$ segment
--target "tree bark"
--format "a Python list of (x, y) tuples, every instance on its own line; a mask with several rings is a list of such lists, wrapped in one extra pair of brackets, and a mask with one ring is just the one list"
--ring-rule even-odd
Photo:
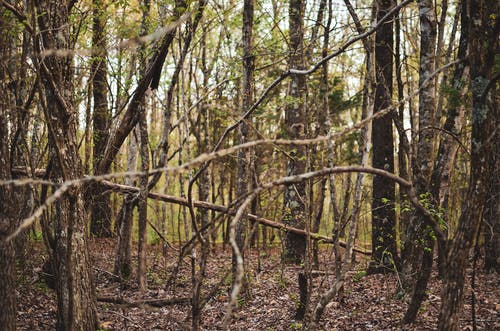
[(148, 208), (147, 201), (148, 189), (149, 153), (149, 141), (146, 117), (146, 111), (141, 111), (141, 118), (139, 124), (140, 136), (141, 173), (143, 173), (140, 178), (140, 186), (141, 190), (139, 194), (138, 209), (138, 255), (137, 280), (139, 289), (143, 294), (147, 288), (146, 276), (147, 266), (146, 260), (147, 238), (147, 217), (148, 213), (147, 208)]
[[(118, 219), (120, 226), (115, 263), (115, 273), (121, 277), (121, 280), (126, 279), (130, 276), (132, 271), (131, 250), (131, 242), (133, 226), (133, 213), (134, 209), (140, 202), (140, 196), (145, 195), (140, 193), (136, 196), (126, 195), (120, 210)], [(146, 91), (143, 91), (141, 95), (135, 100), (134, 108), (137, 118), (135, 129), (130, 137), (130, 143), (128, 152), (127, 167), (127, 171), (135, 171), (137, 159), (137, 144), (142, 138), (142, 130), (140, 122), (145, 120), (145, 97)], [(148, 33), (148, 26), (147, 22), (150, 12), (150, 1), (146, 0), (142, 2), (142, 19), (139, 34), (144, 35)], [(141, 64), (139, 69), (140, 79), (139, 86), (143, 81), (147, 71), (146, 65), (142, 65), (146, 62), (145, 53), (145, 47), (141, 45), (138, 58)], [(140, 285), (142, 281), (138, 274), (143, 274), (145, 270), (140, 270), (143, 266), (139, 266), (142, 262), (139, 257), (137, 275), (138, 282)], [(144, 185), (142, 176), (141, 181), (141, 188), (146, 190), (146, 185)], [(127, 178), (126, 181), (133, 181), (133, 178)], [(142, 141), (141, 144), (141, 156), (143, 152), (142, 149)], [(144, 213), (143, 208), (140, 212)]]
[[(443, 128), (443, 133), (440, 134), (438, 150), (430, 183), (430, 192), (436, 204), (445, 211), (448, 207), (448, 203), (452, 171), (459, 145), (454, 136), (458, 136), (462, 130), (465, 110), (464, 97), (467, 91), (467, 87), (464, 83), (468, 75), (468, 62), (462, 62), (456, 64), (454, 68), (453, 76), (450, 83), (451, 88), (448, 94), (449, 98), (447, 115)], [(439, 275), (442, 277), (445, 271), (445, 262), (447, 251), (447, 238), (438, 238), (437, 246), (438, 250), (438, 265)], [(468, 40), (468, 33), (467, 28), (462, 28), (460, 36), (457, 58), (463, 59), (467, 56)], [(468, 27), (468, 18), (466, 1), (462, 1), (460, 13), (461, 27)], [(448, 233), (448, 229), (446, 227), (443, 232)]]
[[(16, 297), (16, 267), (14, 244), (12, 241), (5, 243), (0, 241), (0, 305), (2, 308), (0, 311), (0, 325), (4, 331), (12, 331), (16, 330), (16, 318), (17, 314)], [(0, 215), (0, 239), (9, 234), (9, 233), (5, 226), (10, 227), (14, 223), (12, 219), (8, 219), (5, 215)], [(2, 199), (6, 198), (4, 194), (0, 194), (0, 198)]]
[(483, 0), (470, 0), (468, 8), (470, 18), (468, 27), (461, 27), (469, 29), (470, 87), (472, 94), (472, 119), (470, 175), (467, 195), (456, 233), (452, 242), (447, 258), (446, 272), (444, 276), (444, 288), (442, 294), (442, 303), (439, 316), (438, 329), (442, 331), (452, 331), (459, 330), (459, 315), (462, 308), (467, 258), (484, 211), (487, 207), (487, 184), (494, 175), (488, 157), (496, 148), (498, 141), (492, 140), (494, 133), (499, 129), (495, 125), (499, 116), (498, 99), (496, 95), (496, 89), (497, 83), (494, 68), (500, 30), (500, 23), (497, 18), (499, 3)]
[[(288, 95), (290, 99), (286, 106), (286, 122), (288, 137), (291, 139), (304, 139), (306, 136), (306, 107), (305, 103), (306, 93), (306, 81), (304, 75), (292, 74), (289, 86)], [(289, 51), (289, 67), (296, 69), (304, 69), (304, 20), (306, 0), (290, 0), (289, 5), (289, 34), (290, 38)], [(304, 182), (285, 186), (284, 199), (283, 222), (288, 225), (304, 229), (306, 220), (306, 188)], [(299, 264), (304, 257), (306, 246), (306, 238), (298, 236), (292, 233), (287, 233), (285, 241), (285, 251), (283, 255), (285, 261)], [(286, 174), (289, 176), (304, 173), (306, 169), (306, 148), (302, 145), (292, 145), (288, 161), (286, 167)]]
[[(92, 47), (91, 69), (93, 100), (93, 116), (92, 120), (93, 126), (93, 169), (94, 173), (103, 156), (109, 134), (110, 116), (107, 97), (108, 93), (107, 72), (106, 11), (106, 6), (103, 0), (93, 0), (92, 4), (93, 8), (93, 24)], [(112, 235), (111, 224), (111, 205), (110, 194), (106, 192), (100, 185), (97, 184), (92, 186), (91, 207), (91, 220), (90, 231), (92, 235), (99, 237), (109, 237)]]
[[(369, 273), (377, 273), (394, 271), (394, 266), (398, 259), (396, 240), (396, 220), (394, 207), (395, 197), (395, 184), (383, 177), (375, 176), (373, 180), (372, 215), (372, 262), (369, 269)], [(374, 114), (390, 106), (392, 102), (393, 80), (393, 20), (389, 20), (377, 30), (375, 40), (375, 66), (376, 82), (374, 106)], [(388, 116), (373, 120), (372, 131), (373, 157), (372, 161), (373, 167), (383, 169), (390, 172), (394, 172), (394, 151), (392, 119)], [(374, 5), (377, 6), (377, 22), (388, 13), (393, 4), (393, 0), (376, 0)]]
[[(412, 161), (413, 173), (413, 180), (418, 197), (426, 204), (433, 205), (429, 184), (432, 170), (434, 130), (432, 128), (434, 121), (436, 103), (435, 92), (435, 78), (430, 78), (435, 70), (436, 35), (437, 35), (435, 11), (431, 0), (420, 0), (418, 3), (419, 7), (420, 29), (421, 38), (420, 42), (419, 91), (419, 120), (417, 150), (416, 158)], [(402, 321), (407, 324), (414, 322), (419, 308), (425, 298), (425, 294), (432, 267), (434, 243), (432, 230), (427, 227), (424, 220), (425, 216), (416, 211), (410, 218), (409, 234), (404, 246), (406, 254), (403, 273), (404, 285), (407, 292), (412, 293), (410, 304)]]
[[(2, 186), (0, 189), (0, 201), (9, 202), (4, 204), (0, 211), (0, 308), (0, 326), (7, 331), (11, 331), (16, 330), (16, 317), (17, 313), (16, 300), (16, 267), (14, 244), (12, 241), (4, 243), (3, 239), (9, 235), (16, 226), (15, 216), (16, 212), (15, 199), (13, 195), (13, 187), (9, 186)], [(10, 168), (10, 152), (8, 143), (2, 143), (0, 146), (0, 180), (6, 180), (11, 179)], [(5, 142), (9, 141), (8, 119), (6, 103), (6, 98), (0, 99), (0, 139)], [(6, 81), (3, 70), (0, 66), (0, 86), (4, 91)], [(1, 38), (7, 34), (0, 28)], [(0, 19), (4, 17), (0, 9)], [(2, 23), (1, 27), (5, 26)]]
[[(144, 71), (133, 93), (127, 108), (123, 115), (110, 130), (110, 134), (107, 140), (105, 150), (102, 158), (96, 167), (95, 174), (97, 175), (106, 173), (109, 169), (121, 146), (131, 131), (139, 121), (140, 116), (137, 110), (141, 103), (148, 89), (156, 89), (159, 77), (170, 46), (176, 33), (176, 29), (172, 29), (164, 35), (148, 62), (144, 61)], [(174, 19), (180, 19), (187, 9), (181, 0), (175, 2)], [(144, 3), (149, 3), (149, 1), (145, 0)]]
[[(0, 325), (2, 330), (11, 331), (16, 330), (16, 317), (17, 313), (16, 300), (16, 266), (14, 245), (13, 241), (7, 242), (2, 241), (16, 228), (17, 223), (16, 219), (19, 209), (16, 203), (17, 199), (14, 195), (14, 187), (9, 185), (0, 186), (0, 201), (2, 201), (2, 208), (0, 208), (0, 317)], [(0, 100), (0, 139), (2, 142), (0, 145), (0, 180), (7, 180), (12, 179), (11, 168), (10, 132), (9, 128), (13, 123), (8, 119), (13, 117), (12, 108), (8, 101), (12, 99), (10, 93), (6, 93)], [(9, 27), (11, 27), (7, 13), (3, 7), (0, 7), (0, 56), (5, 59), (9, 57), (11, 41), (9, 37)], [(0, 65), (0, 89), (3, 91), (9, 91), (8, 86), (8, 74), (7, 65), (4, 63)]]
[[(487, 207), (484, 216), (485, 226), (484, 224), (485, 248), (485, 256), (484, 267), (486, 271), (500, 274), (500, 178), (500, 135), (497, 129), (495, 134), (496, 138), (491, 141), (495, 141), (496, 150), (493, 150), (489, 157), (492, 174), (492, 180), (488, 183), (489, 187), (488, 192), (491, 192), (491, 196), (488, 199)], [(496, 128), (500, 127), (498, 116), (496, 119)]]
[[(253, 31), (254, 9), (254, 0), (245, 0), (243, 8), (243, 23), (242, 27), (243, 41), (243, 56), (242, 67), (243, 71), (242, 82), (242, 97), (241, 114), (244, 115), (253, 103), (254, 77), (254, 63), (255, 57), (253, 54)], [(252, 162), (251, 157), (251, 151), (244, 149), (238, 151), (237, 162), (237, 187), (236, 192), (237, 198), (242, 200), (250, 190)], [(235, 239), (243, 258), (244, 256), (244, 247), (248, 222), (247, 217), (243, 216), (237, 223), (235, 227)], [(249, 133), (249, 127), (248, 122), (252, 118), (248, 118), (239, 124), (239, 145), (248, 141)], [(236, 273), (236, 257), (233, 253), (232, 259), (233, 273)]]
[[(37, 52), (48, 51), (50, 52), (40, 57), (41, 81), (47, 104), (45, 108), (45, 117), (49, 130), (49, 157), (54, 164), (50, 179), (55, 182), (62, 182), (83, 177), (83, 170), (78, 151), (78, 143), (76, 134), (77, 112), (74, 108), (73, 95), (72, 55), (59, 56), (49, 51), (73, 49), (70, 40), (69, 2), (36, 1), (35, 4), (41, 41), (35, 37)], [(98, 325), (95, 296), (87, 244), (86, 218), (81, 186), (74, 186), (55, 205), (55, 212), (53, 219), (55, 226), (55, 243), (52, 257), (55, 263), (56, 290), (58, 307), (56, 329), (61, 330), (95, 330)]]

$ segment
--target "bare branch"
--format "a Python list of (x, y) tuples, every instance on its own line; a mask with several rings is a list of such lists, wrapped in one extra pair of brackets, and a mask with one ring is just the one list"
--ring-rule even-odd
[[(314, 233), (307, 234), (305, 230), (296, 228), (277, 222), (252, 214), (246, 214), (245, 216), (251, 221), (259, 223), (266, 226), (284, 231), (291, 232), (303, 236), (309, 235), (314, 240), (318, 240), (324, 243), (333, 243), (333, 238)], [(187, 199), (164, 194), (152, 192), (148, 192), (148, 198), (152, 199), (185, 206), (188, 206), (189, 203)], [(194, 200), (193, 203), (195, 208), (208, 209), (230, 215), (235, 215), (236, 211), (235, 210), (225, 206), (218, 205), (203, 201)], [(108, 181), (103, 181), (102, 185), (115, 192), (126, 193), (139, 193), (140, 189), (136, 187), (113, 183)], [(360, 248), (355, 248), (355, 251), (365, 255), (371, 254), (371, 251)], [(346, 243), (340, 240), (340, 246), (345, 247)]]

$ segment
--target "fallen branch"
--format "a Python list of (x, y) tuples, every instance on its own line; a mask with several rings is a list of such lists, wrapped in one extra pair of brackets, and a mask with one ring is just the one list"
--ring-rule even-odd
[[(320, 241), (326, 243), (333, 244), (333, 238), (314, 233), (309, 233), (305, 230), (296, 228), (280, 223), (263, 218), (253, 214), (247, 214), (248, 220), (273, 228), (303, 236), (309, 235), (311, 239)], [(159, 193), (149, 192), (148, 197), (152, 199), (185, 206), (189, 204), (187, 199)], [(194, 207), (199, 208), (207, 209), (235, 216), (236, 211), (227, 207), (210, 203), (209, 202), (199, 201), (193, 201)], [(140, 189), (136, 187), (113, 183), (108, 181), (102, 181), (102, 185), (115, 192), (124, 193), (138, 193)], [(372, 251), (360, 248), (355, 248), (354, 251), (366, 255), (370, 255)], [(347, 243), (340, 241), (340, 246), (345, 248)]]

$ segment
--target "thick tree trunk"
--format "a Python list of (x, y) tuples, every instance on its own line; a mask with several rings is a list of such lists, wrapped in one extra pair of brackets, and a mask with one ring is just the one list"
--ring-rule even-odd
[(472, 94), (472, 116), (471, 157), (469, 186), (463, 210), (459, 220), (457, 232), (452, 242), (447, 258), (446, 272), (444, 276), (444, 288), (442, 294), (442, 304), (439, 317), (438, 329), (444, 331), (452, 331), (459, 330), (459, 316), (463, 303), (464, 286), (468, 255), (473, 243), (479, 224), (483, 217), (483, 213), (487, 206), (487, 195), (488, 183), (494, 175), (488, 157), (497, 147), (498, 141), (492, 139), (499, 116), (498, 99), (495, 94), (497, 84), (494, 80), (495, 55), (498, 48), (498, 40), (500, 32), (500, 22), (497, 18), (499, 3), (483, 0), (470, 0), (468, 9), (470, 20), (469, 30), (470, 76), (470, 87)]
[[(0, 308), (0, 326), (2, 330), (11, 331), (16, 330), (16, 316), (17, 312), (16, 303), (16, 266), (14, 241), (4, 242), (3, 239), (9, 235), (16, 227), (16, 215), (20, 212), (15, 203), (16, 199), (13, 194), (13, 187), (3, 186), (0, 189), (0, 201), (10, 203), (5, 203), (0, 210)], [(0, 147), (0, 179), (5, 180), (11, 179), (10, 172), (9, 144), (3, 143)], [(7, 142), (9, 137), (7, 127), (7, 109), (0, 100), (0, 139)], [(4, 82), (0, 68), (0, 85)]]
[[(394, 208), (395, 196), (395, 183), (380, 176), (374, 176), (373, 181), (372, 214), (372, 262), (369, 269), (370, 273), (388, 272), (393, 271), (398, 258), (396, 240), (396, 217)], [(375, 41), (375, 62), (376, 84), (374, 107), (374, 114), (392, 105), (393, 79), (393, 21), (389, 20), (377, 30)], [(394, 150), (392, 120), (388, 115), (374, 120), (372, 125), (373, 167), (383, 169), (390, 172), (394, 172)], [(377, 21), (387, 14), (393, 4), (393, 0), (376, 0), (374, 5), (377, 6)]]
[[(16, 317), (17, 313), (16, 300), (16, 266), (14, 245), (13, 241), (5, 243), (0, 241), (0, 306), (0, 325), (3, 331), (12, 331), (16, 330)], [(9, 225), (13, 220), (6, 219), (3, 214), (0, 218), (0, 240), (5, 236), (4, 224)]]
[[(16, 316), (17, 312), (16, 301), (16, 270), (14, 241), (4, 242), (3, 239), (9, 235), (16, 227), (15, 217), (17, 208), (13, 194), (13, 187), (4, 185), (0, 187), (0, 201), (2, 201), (2, 206), (0, 209), (0, 317), (0, 326), (2, 330), (11, 331), (16, 330)], [(11, 179), (11, 159), (9, 126), (11, 125), (9, 118), (13, 117), (10, 110), (9, 99), (9, 95), (5, 95), (0, 100), (0, 139), (3, 143), (0, 146), (0, 180), (7, 180)], [(9, 24), (8, 17), (4, 9), (0, 7), (0, 56), (7, 60), (11, 43), (8, 32)], [(6, 64), (0, 64), (0, 89), (3, 91), (8, 91), (8, 74)]]
[(96, 302), (88, 252), (86, 233), (85, 212), (83, 202), (83, 195), (80, 189), (76, 188), (66, 194), (67, 196), (60, 202), (56, 204), (56, 214), (54, 219), (56, 224), (55, 247), (52, 255), (55, 262), (55, 275), (58, 308), (56, 330), (95, 330), (97, 326)]
[[(55, 238), (53, 256), (55, 263), (55, 273), (58, 308), (56, 326), (58, 330), (95, 330), (97, 326), (96, 300), (92, 280), (87, 242), (86, 218), (81, 187), (75, 186), (67, 191), (63, 197), (55, 203), (55, 212), (53, 216), (55, 227)], [(76, 135), (77, 112), (73, 102), (73, 78), (72, 57), (68, 54), (63, 57), (48, 53), (39, 64), (41, 69), (41, 81), (47, 103), (45, 110), (45, 117), (49, 130), (49, 156), (54, 166), (51, 173), (51, 181), (62, 182), (83, 177), (83, 171), (78, 151), (78, 143)], [(70, 50), (72, 46), (70, 40), (69, 4), (49, 1), (35, 1), (41, 42), (35, 46), (37, 50)]]

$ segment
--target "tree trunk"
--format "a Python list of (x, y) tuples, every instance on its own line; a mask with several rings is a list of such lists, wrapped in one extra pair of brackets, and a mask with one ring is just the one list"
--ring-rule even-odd
[[(55, 244), (53, 254), (55, 265), (56, 290), (58, 306), (56, 329), (61, 330), (94, 330), (98, 327), (95, 295), (92, 280), (87, 242), (86, 219), (81, 186), (74, 186), (67, 191), (64, 196), (54, 204)], [(62, 57), (49, 52), (39, 64), (41, 69), (41, 84), (47, 104), (45, 108), (45, 119), (49, 129), (49, 157), (52, 161), (53, 167), (50, 179), (55, 182), (62, 182), (83, 177), (83, 170), (78, 151), (78, 143), (76, 133), (76, 126), (78, 113), (74, 107), (73, 96), (73, 59), (69, 53)], [(70, 4), (65, 2), (37, 1), (35, 3), (41, 40), (36, 45), (37, 51), (48, 50), (71, 50), (70, 35)]]
[(138, 208), (138, 256), (137, 277), (138, 289), (143, 293), (147, 290), (146, 277), (147, 265), (146, 261), (147, 259), (146, 255), (147, 241), (147, 210), (148, 206), (147, 202), (148, 188), (149, 154), (149, 141), (146, 114), (145, 110), (141, 110), (141, 118), (139, 122), (140, 138), (141, 170), (142, 174), (140, 178), (140, 186), (141, 190), (139, 195)]
[(76, 188), (66, 193), (66, 197), (56, 204), (55, 225), (56, 223), (55, 248), (52, 255), (55, 262), (55, 274), (57, 301), (58, 305), (56, 330), (95, 330), (98, 324), (96, 307), (95, 290), (93, 285), (87, 244), (85, 216), (83, 201), (83, 194), (80, 189)]
[[(288, 92), (290, 99), (286, 106), (286, 122), (288, 138), (293, 139), (304, 139), (306, 136), (306, 111), (305, 107), (306, 89), (305, 75), (292, 74)], [(290, 0), (289, 5), (289, 33), (290, 37), (289, 52), (289, 67), (296, 69), (304, 69), (304, 49), (303, 45), (304, 31), (304, 17), (306, 4), (304, 0)], [(304, 229), (306, 220), (306, 191), (305, 182), (295, 184), (286, 186), (284, 194), (284, 203), (283, 222), (288, 225)], [(306, 246), (306, 239), (291, 233), (287, 233), (285, 240), (285, 251), (283, 256), (286, 261), (299, 264), (304, 257)], [(302, 145), (292, 145), (288, 160), (286, 167), (286, 175), (289, 176), (304, 173), (306, 169), (306, 148)]]
[[(395, 197), (395, 183), (382, 176), (373, 176), (372, 216), (372, 262), (369, 269), (369, 273), (377, 273), (394, 271), (395, 264), (398, 260), (396, 240), (396, 220), (394, 207)], [(374, 114), (392, 105), (393, 57), (393, 20), (389, 20), (377, 30), (375, 40), (375, 62), (376, 84), (374, 107)], [(374, 120), (372, 125), (373, 167), (383, 169), (390, 172), (394, 172), (394, 150), (392, 120), (388, 115)], [(376, 0), (377, 12), (377, 21), (387, 14), (393, 4), (393, 0)]]
[(442, 303), (439, 316), (438, 329), (444, 331), (452, 331), (459, 330), (459, 315), (462, 308), (465, 277), (467, 265), (467, 258), (484, 211), (487, 207), (487, 195), (488, 183), (494, 175), (488, 157), (497, 148), (498, 140), (492, 140), (494, 132), (499, 129), (495, 125), (500, 115), (496, 95), (496, 82), (494, 78), (495, 55), (498, 48), (498, 40), (500, 32), (500, 22), (497, 18), (499, 3), (482, 0), (471, 0), (468, 7), (470, 20), (469, 24), (470, 86), (472, 94), (472, 116), (471, 157), (469, 187), (463, 210), (459, 220), (457, 232), (452, 242), (447, 258), (446, 272), (444, 276), (444, 288), (442, 294)]
[[(14, 241), (4, 242), (3, 239), (9, 235), (16, 227), (17, 223), (15, 217), (19, 210), (15, 203), (17, 199), (13, 196), (14, 188), (9, 186), (2, 186), (0, 189), (0, 201), (7, 202), (0, 211), (0, 308), (0, 324), (2, 330), (11, 331), (16, 330), (16, 317), (17, 313), (16, 300), (16, 267)], [(0, 145), (0, 180), (6, 180), (11, 179), (10, 171), (9, 144), (5, 143)], [(9, 138), (7, 109), (2, 101), (0, 101), (0, 140), (7, 142)], [(0, 86), (5, 82), (3, 72), (0, 67)]]
[[(0, 305), (2, 308), (0, 311), (0, 326), (2, 326), (2, 330), (8, 331), (12, 331), (16, 330), (16, 317), (17, 313), (16, 300), (16, 267), (14, 244), (12, 240), (6, 243), (0, 241)], [(0, 239), (9, 234), (5, 226), (10, 227), (14, 222), (3, 215), (0, 216)], [(1, 193), (0, 198), (3, 199), (5, 198)]]
[[(117, 249), (115, 260), (115, 273), (123, 279), (127, 279), (131, 274), (132, 270), (131, 251), (131, 242), (133, 226), (133, 211), (139, 201), (138, 196), (126, 195), (123, 202), (117, 221), (120, 221), (120, 226)], [(128, 152), (127, 171), (135, 171), (137, 159), (137, 144), (142, 136), (142, 131), (140, 122), (145, 116), (145, 97), (146, 91), (142, 91), (140, 95), (133, 94), (137, 97), (133, 105), (137, 120), (134, 130), (130, 136), (130, 143)], [(150, 4), (149, 0), (142, 1), (142, 19), (139, 33), (145, 36), (148, 32), (148, 20), (150, 8)], [(138, 58), (140, 64), (139, 73), (141, 77), (140, 82), (144, 81), (147, 71), (145, 53), (145, 47), (141, 45)], [(135, 182), (132, 178), (127, 177), (125, 181), (130, 181)], [(137, 275), (143, 271), (138, 270)], [(141, 186), (144, 190), (146, 185)], [(101, 164), (105, 161), (103, 158)]]
[[(245, 0), (243, 11), (243, 24), (242, 28), (243, 38), (243, 60), (242, 67), (243, 71), (242, 84), (242, 99), (241, 114), (244, 115), (251, 106), (253, 102), (254, 76), (253, 36), (254, 0)], [(237, 164), (237, 197), (242, 202), (250, 188), (251, 178), (250, 179), (251, 163), (251, 152), (246, 149), (240, 149), (238, 153)], [(242, 217), (237, 223), (235, 229), (236, 236), (235, 239), (243, 258), (244, 256), (244, 245), (248, 223), (246, 217)], [(239, 145), (248, 141), (249, 129), (247, 122), (252, 120), (248, 118), (239, 125)], [(234, 274), (236, 271), (236, 257), (233, 253), (232, 262)]]
[[(362, 40), (366, 55), (365, 61), (366, 71), (366, 75), (364, 80), (362, 110), (361, 119), (363, 120), (372, 116), (373, 114), (374, 100), (376, 88), (376, 78), (374, 58), (374, 39), (372, 36)], [(372, 124), (371, 122), (364, 126), (360, 129), (359, 146), (359, 160), (362, 166), (369, 167), (372, 131)], [(350, 217), (356, 223), (351, 226), (356, 227), (360, 217), (363, 199), (363, 187), (365, 174), (359, 172), (356, 176), (356, 180), (354, 185), (352, 211)], [(357, 31), (361, 34), (365, 31), (352, 5), (349, 0), (345, 0), (346, 5), (356, 25)], [(376, 13), (375, 8), (372, 8), (372, 15), (371, 20), (374, 21)], [(352, 230), (357, 231), (356, 228)]]
[(132, 228), (133, 218), (133, 210), (135, 206), (133, 202), (134, 198), (133, 194), (126, 194), (123, 199), (122, 206), (116, 220), (120, 222), (120, 226), (118, 236), (118, 242), (116, 248), (116, 252), (114, 266), (114, 273), (120, 277), (120, 280), (125, 280), (129, 278), (132, 272), (131, 247)]
[[(93, 0), (92, 4), (93, 8), (93, 24), (92, 47), (91, 70), (93, 98), (93, 116), (92, 120), (93, 124), (93, 172), (103, 156), (109, 134), (110, 116), (107, 97), (108, 92), (107, 75), (107, 67), (106, 16), (106, 9), (103, 0)], [(112, 235), (111, 226), (111, 205), (110, 194), (105, 192), (102, 187), (97, 184), (93, 186), (92, 195), (91, 220), (90, 231), (92, 235), (99, 237), (109, 237)]]
[[(11, 331), (16, 330), (16, 317), (17, 313), (16, 300), (16, 271), (15, 250), (13, 241), (6, 242), (2, 241), (17, 227), (16, 216), (19, 212), (19, 208), (14, 201), (18, 201), (14, 195), (14, 187), (9, 185), (0, 186), (0, 201), (2, 201), (2, 206), (0, 209), (0, 314), (0, 325), (2, 330)], [(0, 145), (0, 180), (7, 180), (12, 179), (11, 172), (10, 128), (13, 123), (8, 119), (13, 117), (13, 109), (9, 103), (11, 99), (10, 93), (9, 93), (0, 98), (0, 139), (2, 142)], [(9, 31), (10, 23), (5, 9), (0, 8), (0, 56), (5, 59), (9, 57), (11, 41), (9, 37)], [(0, 89), (3, 91), (9, 91), (8, 84), (9, 81), (7, 67), (5, 64), (0, 64)]]
[[(432, 197), (430, 193), (429, 182), (432, 171), (433, 147), (434, 132), (431, 128), (433, 125), (436, 105), (435, 94), (435, 78), (431, 77), (435, 70), (436, 24), (435, 12), (432, 0), (421, 0), (418, 2), (419, 8), (421, 41), (420, 42), (419, 93), (419, 120), (417, 150), (417, 154), (412, 163), (413, 171), (413, 180), (418, 197), (426, 204), (433, 204)], [(408, 324), (414, 322), (419, 308), (425, 298), (425, 294), (432, 267), (434, 243), (432, 239), (431, 229), (426, 228), (422, 213), (416, 212), (410, 218), (409, 234), (404, 247), (406, 252), (403, 270), (404, 287), (407, 292), (412, 294), (411, 301), (402, 322)]]
[[(107, 172), (126, 138), (139, 121), (140, 116), (137, 110), (143, 100), (146, 93), (150, 88), (154, 90), (158, 88), (158, 84), (164, 62), (171, 44), (174, 38), (177, 29), (170, 29), (162, 38), (153, 54), (148, 61), (144, 60), (141, 63), (143, 70), (141, 77), (133, 93), (127, 108), (122, 117), (111, 128), (109, 137), (106, 142), (106, 147), (102, 158), (96, 167), (95, 174), (103, 174)], [(187, 8), (181, 1), (176, 1), (175, 6), (173, 19), (177, 19), (184, 13)], [(145, 11), (149, 11), (149, 0), (144, 0), (141, 7), (145, 8)], [(145, 23), (141, 23), (143, 27)]]
[[(444, 133), (440, 134), (438, 150), (430, 183), (430, 189), (431, 195), (438, 206), (444, 210), (448, 208), (448, 201), (452, 171), (459, 144), (451, 134), (459, 135), (463, 127), (465, 107), (463, 99), (467, 91), (466, 84), (463, 83), (468, 75), (468, 64), (462, 62), (455, 65), (452, 79), (450, 83), (451, 89), (448, 94), (449, 98), (447, 115), (443, 128)], [(442, 277), (445, 271), (445, 262), (447, 251), (447, 238), (438, 238), (437, 246), (438, 252), (438, 265), (439, 275)], [(464, 59), (467, 53), (468, 41), (468, 32), (466, 28), (461, 31), (457, 59)], [(468, 18), (466, 6), (466, 1), (462, 1), (460, 13), (461, 26), (468, 27)], [(444, 233), (447, 234), (448, 230), (445, 226)]]
[[(485, 239), (485, 255), (484, 268), (489, 272), (495, 272), (500, 275), (500, 178), (500, 135), (497, 129), (495, 135), (497, 136), (491, 141), (495, 141), (496, 151), (494, 149), (490, 156), (490, 165), (492, 173), (491, 181), (489, 181), (489, 187), (488, 192), (491, 192), (491, 196), (488, 199), (487, 207), (484, 215), (485, 229), (484, 233)], [(498, 117), (496, 119), (496, 126), (498, 129), (500, 123)]]

